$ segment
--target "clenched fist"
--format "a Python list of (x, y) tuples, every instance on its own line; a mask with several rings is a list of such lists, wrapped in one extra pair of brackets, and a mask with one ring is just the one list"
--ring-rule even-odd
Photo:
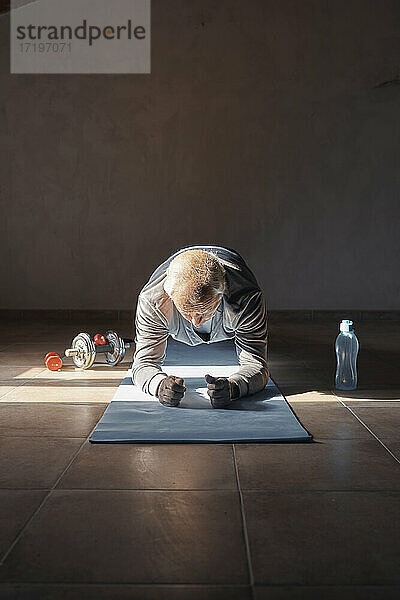
[(178, 406), (180, 402), (184, 395), (186, 388), (184, 385), (184, 379), (174, 376), (168, 376), (162, 380), (158, 387), (156, 395), (158, 398), (161, 404), (166, 405), (164, 406), (174, 407)]
[(224, 377), (220, 377), (216, 378), (210, 375), (206, 375), (205, 379), (207, 383), (207, 392), (210, 398), (211, 403), (214, 408), (225, 408), (230, 404), (232, 400), (239, 397), (239, 389), (236, 383)]

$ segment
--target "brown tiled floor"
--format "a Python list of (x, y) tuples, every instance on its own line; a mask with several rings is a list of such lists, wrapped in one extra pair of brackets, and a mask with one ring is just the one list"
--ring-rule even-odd
[(87, 439), (115, 391), (131, 359), (131, 351), (123, 364), (113, 370), (100, 363), (84, 373), (73, 369), (69, 360), (61, 373), (52, 373), (43, 368), (43, 356), (49, 350), (63, 351), (77, 331), (97, 331), (113, 327), (129, 337), (131, 324), (110, 322), (62, 324), (50, 319), (47, 323), (3, 322), (0, 326), (0, 532), (1, 572), (0, 597), (10, 599), (144, 599), (270, 600), (335, 599), (347, 600), (392, 599), (400, 597), (400, 383), (399, 379), (400, 329), (397, 323), (363, 322), (356, 328), (361, 344), (358, 391), (346, 394), (333, 390), (335, 322), (270, 322), (270, 364), (272, 375), (306, 428), (315, 436), (313, 444), (133, 445), (90, 445)]
[(302, 491), (287, 493), (272, 493), (244, 492), (244, 499), (255, 583), (274, 585), (327, 585), (394, 584), (399, 583), (399, 548), (400, 526), (398, 516), (400, 492), (344, 492), (328, 491), (311, 493)]

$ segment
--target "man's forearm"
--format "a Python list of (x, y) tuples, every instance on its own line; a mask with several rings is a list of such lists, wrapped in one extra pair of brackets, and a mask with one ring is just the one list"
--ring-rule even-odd
[(237, 384), (240, 392), (240, 397), (251, 395), (256, 393), (264, 388), (268, 382), (269, 375), (268, 368), (258, 363), (258, 365), (248, 366), (243, 367), (228, 378)]
[(140, 388), (143, 392), (153, 396), (156, 396), (157, 389), (160, 383), (168, 375), (159, 368), (152, 365), (148, 365), (138, 362), (133, 364), (132, 375), (132, 380), (134, 384)]
[(262, 292), (260, 291), (249, 296), (244, 303), (242, 314), (239, 320), (235, 334), (235, 341), (239, 364), (240, 366), (237, 372), (230, 377), (231, 380), (236, 382), (240, 389), (240, 397), (254, 394), (263, 389), (266, 385), (268, 381), (269, 375), (267, 364), (267, 317), (265, 299)]
[(135, 351), (132, 369), (132, 382), (144, 392), (155, 397), (159, 383), (168, 375), (162, 371), (162, 366), (164, 361), (168, 336), (169, 334), (167, 324), (162, 322), (161, 316), (150, 303), (139, 296), (135, 322), (136, 326)]

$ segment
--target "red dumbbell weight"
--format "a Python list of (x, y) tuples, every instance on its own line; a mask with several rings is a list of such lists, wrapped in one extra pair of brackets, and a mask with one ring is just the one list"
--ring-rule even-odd
[(62, 367), (62, 360), (58, 353), (54, 352), (50, 352), (46, 354), (45, 359), (45, 364), (48, 369), (52, 371), (57, 371), (61, 369)]
[(97, 333), (94, 337), (94, 342), (95, 346), (103, 345), (107, 345), (108, 342), (107, 341), (104, 335)]

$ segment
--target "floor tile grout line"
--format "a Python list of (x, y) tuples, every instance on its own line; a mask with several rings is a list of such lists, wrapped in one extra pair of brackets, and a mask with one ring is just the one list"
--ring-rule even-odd
[[(349, 404), (344, 401), (343, 400), (343, 404), (347, 407), (359, 408), (363, 409), (366, 408), (370, 409), (371, 408), (388, 409), (392, 408), (397, 410), (400, 405), (400, 399), (361, 399), (359, 400), (350, 400), (355, 404)], [(391, 406), (388, 405), (391, 404)]]
[[(250, 584), (213, 582), (209, 583), (198, 583), (194, 582), (186, 583), (169, 582), (161, 583), (144, 582), (108, 581), (76, 581), (72, 582), (68, 581), (50, 581), (46, 580), (40, 581), (11, 581), (0, 581), (0, 588), (17, 585), (22, 591), (25, 586), (42, 587), (56, 587), (60, 586), (71, 587), (88, 586), (86, 587), (106, 586), (111, 588), (114, 586), (123, 587), (121, 586), (159, 588), (169, 587), (180, 588), (193, 587), (209, 589), (214, 587), (221, 588), (236, 588), (245, 589), (250, 588)], [(279, 587), (279, 584), (270, 584)]]
[[(12, 407), (10, 406), (32, 405), (30, 406), (39, 405), (48, 407), (49, 405), (56, 406), (70, 406), (93, 407), (97, 407), (102, 404), (103, 404), (107, 407), (109, 403), (108, 401), (96, 402), (89, 402), (85, 404), (78, 402), (67, 402), (55, 400), (47, 401), (25, 400), (18, 400), (12, 401), (2, 402), (0, 397), (0, 406), (5, 406)], [(21, 385), (17, 387), (22, 387)]]
[(0, 396), (0, 406), (3, 402), (3, 398), (4, 398), (9, 394), (14, 391), (15, 391), (15, 389), (23, 387), (25, 384), (40, 376), (46, 369), (42, 369), (41, 371), (34, 376), (27, 379), (22, 380), (24, 382), (19, 385), (14, 386), (13, 388), (4, 394)]
[(150, 493), (148, 492), (164, 493), (197, 493), (201, 492), (208, 493), (221, 493), (232, 494), (237, 492), (237, 487), (233, 488), (209, 488), (205, 489), (197, 488), (126, 488), (128, 487), (120, 488), (81, 488), (61, 487), (53, 488), (45, 487), (47, 488), (0, 487), (0, 492), (21, 491), (27, 491), (25, 492), (34, 491), (49, 492), (53, 491), (70, 492), (141, 492)]
[[(118, 582), (100, 581), (91, 582), (85, 581), (70, 582), (54, 581), (50, 582), (45, 580), (41, 581), (14, 581), (0, 582), (0, 590), (15, 586), (18, 586), (18, 590), (24, 591), (27, 586), (34, 588), (50, 588), (54, 587), (77, 588), (81, 586), (89, 588), (105, 587), (112, 589), (113, 587), (152, 588), (158, 589), (167, 588), (203, 588), (207, 590), (210, 588), (234, 588), (243, 589), (250, 588), (249, 584), (229, 583), (178, 583), (174, 582), (158, 583), (116, 581)], [(261, 583), (254, 586), (256, 589), (269, 588), (276, 590), (286, 587), (304, 589), (314, 588), (318, 589), (323, 588), (345, 588), (349, 590), (355, 588), (373, 588), (378, 591), (382, 588), (393, 588), (397, 591), (399, 587), (398, 584), (388, 583), (379, 583), (361, 584), (343, 583), (339, 585), (334, 583), (300, 584), (289, 584)]]
[(367, 430), (382, 446), (392, 457), (396, 462), (400, 464), (400, 461), (391, 451), (380, 439), (362, 420), (355, 412), (340, 399), (340, 397), (336, 396), (341, 404), (364, 426)]
[[(237, 486), (235, 489), (231, 488), (210, 488), (206, 489), (196, 488), (81, 488), (59, 487), (55, 488), (19, 487), (0, 487), (0, 494), (4, 492), (15, 492), (19, 491), (26, 492), (71, 492), (75, 493), (84, 492), (124, 492), (147, 493), (208, 493), (212, 494), (219, 493), (231, 494), (238, 491)], [(328, 493), (354, 494), (358, 493), (369, 494), (400, 493), (399, 488), (381, 488), (377, 489), (359, 488), (320, 488), (316, 489), (294, 488), (243, 488), (241, 492), (252, 493), (264, 493), (285, 495), (300, 494), (312, 494), (317, 493), (321, 494)]]
[[(83, 586), (87, 587), (106, 586), (112, 588), (113, 586), (124, 587), (122, 586), (160, 588), (166, 587), (183, 588), (187, 587), (208, 588), (212, 587), (229, 588), (250, 588), (250, 584), (213, 582), (209, 583), (199, 583), (193, 582), (187, 583), (167, 582), (163, 583), (114, 581), (73, 581), (50, 581), (46, 580), (40, 581), (30, 581), (11, 580), (0, 582), (0, 589), (15, 585), (22, 589), (27, 586), (38, 587), (76, 587)], [(301, 588), (344, 588), (374, 588), (378, 589), (383, 588), (399, 588), (399, 584), (395, 583), (343, 583), (339, 584), (333, 583), (323, 583), (307, 584), (301, 583), (289, 584), (268, 582), (270, 583), (260, 583), (253, 585), (256, 589), (265, 587), (277, 589), (290, 587)]]
[(77, 440), (86, 440), (87, 438), (83, 436), (72, 436), (50, 435), (43, 435), (39, 434), (33, 435), (16, 435), (4, 434), (0, 433), (0, 440), (3, 439), (36, 439), (65, 440), (70, 440), (68, 439)]
[(39, 512), (49, 497), (51, 493), (55, 489), (62, 477), (71, 465), (77, 456), (84, 445), (90, 437), (92, 429), (88, 436), (84, 439), (63, 470), (52, 486), (46, 490), (47, 492), (44, 497), (40, 503), (27, 520), (7, 550), (0, 559), (0, 567), (2, 566), (9, 555), (18, 542), (21, 538), (23, 534), (32, 521)]
[(103, 404), (108, 407), (109, 402), (105, 401), (101, 402), (97, 401), (77, 402), (71, 401), (34, 401), (18, 400), (14, 400), (16, 401), (0, 402), (0, 406), (4, 405), (10, 407), (24, 404), (25, 405), (37, 405), (46, 406), (46, 407), (50, 404), (54, 404), (60, 406), (65, 406), (74, 407), (78, 406), (89, 407), (97, 407)]
[(250, 550), (249, 538), (248, 534), (246, 517), (245, 512), (242, 491), (240, 486), (240, 482), (237, 461), (236, 455), (235, 444), (232, 444), (232, 451), (233, 455), (237, 488), (239, 496), (242, 524), (243, 533), (246, 551), (246, 555), (248, 567), (250, 581), (251, 591), (251, 596), (253, 600), (254, 600), (254, 578)]
[[(208, 494), (223, 493), (229, 495), (239, 491), (237, 488), (210, 488), (206, 489), (196, 488), (98, 488), (82, 488), (60, 487), (56, 488), (20, 487), (0, 487), (0, 493), (9, 492), (71, 492), (75, 493), (84, 492), (126, 492), (149, 493), (167, 493), (171, 494), (176, 493), (210, 493)], [(383, 494), (388, 493), (393, 494), (400, 494), (400, 488), (384, 488), (320, 488), (316, 489), (294, 488), (243, 488), (241, 492), (252, 493), (267, 493), (275, 495), (310, 494), (316, 493), (320, 494), (329, 493), (354, 494)]]

